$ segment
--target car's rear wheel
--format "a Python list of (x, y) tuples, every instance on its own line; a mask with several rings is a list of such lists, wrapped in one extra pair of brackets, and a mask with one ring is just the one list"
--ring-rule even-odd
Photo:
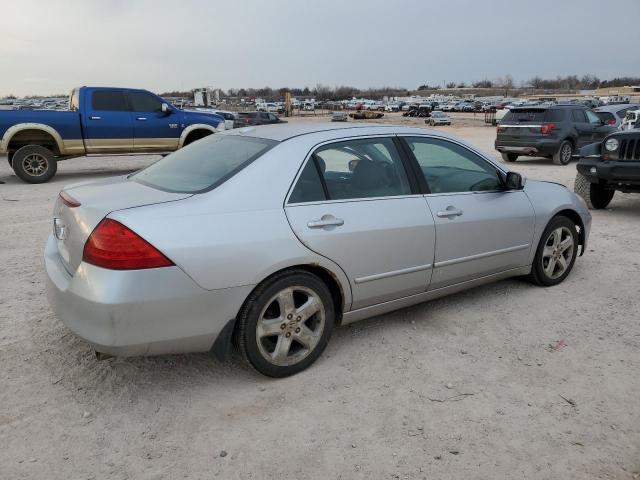
[(574, 265), (578, 249), (578, 234), (575, 223), (568, 218), (560, 215), (553, 218), (544, 231), (536, 252), (530, 277), (533, 282), (542, 286), (551, 286), (559, 284), (568, 276)]
[(517, 154), (513, 153), (501, 153), (502, 159), (506, 162), (514, 162), (517, 160), (518, 156)]
[(331, 293), (325, 283), (314, 275), (303, 270), (292, 270), (280, 273), (268, 279), (257, 287), (248, 298), (239, 315), (236, 333), (237, 344), (245, 361), (262, 374), (273, 377), (285, 377), (300, 372), (309, 366), (319, 357), (329, 341), (335, 320), (335, 311)]
[(596, 183), (591, 183), (585, 176), (580, 173), (577, 173), (574, 185), (574, 192), (584, 199), (587, 205), (591, 209), (603, 209), (607, 207), (611, 201), (615, 193), (615, 190), (606, 189), (602, 186)]
[(55, 174), (57, 170), (57, 161), (52, 151), (45, 147), (38, 145), (28, 145), (20, 148), (14, 153), (11, 161), (12, 167), (17, 176), (26, 182), (34, 184), (44, 183), (50, 180)]
[(570, 163), (573, 152), (573, 146), (571, 142), (565, 139), (560, 145), (557, 152), (552, 156), (553, 163), (557, 165), (566, 165)]

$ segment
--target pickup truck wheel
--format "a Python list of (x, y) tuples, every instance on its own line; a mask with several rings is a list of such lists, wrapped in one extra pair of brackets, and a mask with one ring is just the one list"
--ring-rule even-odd
[(577, 173), (574, 185), (574, 192), (584, 199), (589, 209), (603, 209), (607, 207), (611, 201), (616, 191), (603, 188), (600, 184), (591, 183), (585, 176), (580, 173)]
[(19, 178), (28, 183), (36, 184), (48, 182), (55, 174), (57, 170), (57, 164), (56, 159), (52, 151), (45, 147), (38, 145), (27, 145), (17, 150), (14, 154), (11, 162), (13, 170)]
[(571, 159), (573, 152), (573, 146), (571, 142), (565, 139), (560, 145), (558, 150), (552, 157), (554, 164), (559, 165), (568, 165)]
[(506, 162), (514, 162), (517, 160), (518, 156), (517, 154), (513, 153), (501, 153), (502, 159)]

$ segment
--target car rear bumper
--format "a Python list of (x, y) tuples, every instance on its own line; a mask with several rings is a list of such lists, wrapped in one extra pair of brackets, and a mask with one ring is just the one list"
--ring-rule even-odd
[(45, 249), (46, 287), (48, 299), (52, 309), (68, 328), (88, 342), (96, 351), (119, 356), (149, 355), (208, 351), (226, 324), (234, 318), (252, 287), (247, 286), (208, 291), (201, 288), (178, 267), (123, 271), (109, 270), (85, 263), (81, 264), (72, 277), (61, 263), (55, 240), (50, 235)]
[(525, 143), (516, 141), (502, 140), (498, 138), (495, 143), (495, 149), (502, 153), (516, 153), (520, 155), (539, 156), (543, 156), (552, 155), (557, 152), (559, 145), (556, 141), (535, 140)]
[[(640, 187), (640, 161), (617, 160), (604, 161), (599, 158), (586, 158), (582, 157), (576, 165), (577, 170), (592, 183), (611, 184), (616, 187), (630, 186), (634, 192)], [(624, 188), (619, 189), (624, 190)]]

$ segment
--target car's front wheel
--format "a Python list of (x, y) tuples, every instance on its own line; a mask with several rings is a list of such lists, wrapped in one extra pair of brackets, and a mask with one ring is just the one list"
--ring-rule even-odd
[(559, 284), (568, 276), (574, 265), (578, 249), (578, 234), (575, 223), (567, 217), (559, 215), (553, 218), (544, 231), (538, 246), (534, 260), (530, 277), (533, 282), (542, 286), (551, 286)]
[(585, 176), (580, 173), (577, 173), (574, 185), (574, 192), (584, 199), (587, 206), (591, 209), (603, 209), (607, 207), (613, 198), (616, 190), (605, 189), (603, 186), (596, 183), (591, 183)]
[(277, 274), (260, 284), (251, 294), (239, 314), (236, 332), (237, 345), (245, 361), (262, 374), (273, 377), (285, 377), (300, 372), (309, 366), (319, 357), (329, 341), (335, 321), (335, 310), (331, 293), (324, 282), (313, 274), (303, 270), (292, 270)]

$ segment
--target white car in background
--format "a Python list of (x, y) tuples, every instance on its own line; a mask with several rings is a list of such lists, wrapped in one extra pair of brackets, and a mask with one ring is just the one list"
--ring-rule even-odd
[(214, 113), (224, 118), (225, 124), (225, 128), (226, 130), (233, 129), (234, 127), (234, 122), (236, 118), (236, 116), (233, 112), (227, 111), (215, 110)]
[(451, 118), (445, 113), (441, 111), (432, 111), (430, 118), (425, 119), (425, 123), (431, 126), (442, 125), (451, 125)]

